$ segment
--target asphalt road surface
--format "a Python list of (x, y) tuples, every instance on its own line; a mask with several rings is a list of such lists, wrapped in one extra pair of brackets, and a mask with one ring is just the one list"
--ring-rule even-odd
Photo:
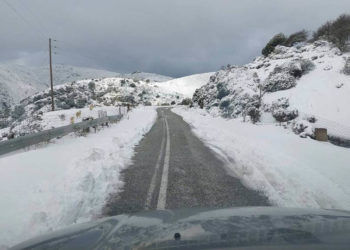
[(194, 134), (188, 124), (180, 117), (167, 108), (159, 108), (157, 120), (151, 129), (135, 148), (135, 155), (131, 165), (122, 171), (122, 178), (125, 184), (121, 192), (111, 195), (103, 211), (103, 215), (115, 215), (123, 213), (132, 213), (144, 210), (170, 209), (195, 207), (210, 208), (219, 208), (241, 206), (269, 206), (267, 198), (260, 193), (249, 189), (242, 185), (241, 181), (228, 172), (224, 166), (224, 162)]

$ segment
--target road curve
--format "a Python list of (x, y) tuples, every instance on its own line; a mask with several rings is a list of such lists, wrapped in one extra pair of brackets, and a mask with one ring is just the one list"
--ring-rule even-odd
[(180, 117), (167, 108), (159, 108), (157, 120), (153, 126), (136, 147), (132, 164), (122, 171), (122, 178), (125, 184), (121, 191), (110, 196), (103, 210), (103, 216), (109, 216), (124, 213), (132, 213), (144, 210), (167, 209), (198, 207), (212, 207), (219, 208), (239, 206), (269, 206), (268, 199), (258, 192), (249, 189), (242, 185), (241, 181), (228, 173), (222, 160), (195, 135), (188, 124)]

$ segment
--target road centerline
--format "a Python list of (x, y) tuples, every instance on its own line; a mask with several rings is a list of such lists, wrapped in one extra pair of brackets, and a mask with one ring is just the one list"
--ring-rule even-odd
[(158, 174), (159, 166), (160, 168), (161, 161), (163, 154), (165, 146), (165, 134), (166, 132), (164, 118), (162, 118), (163, 124), (163, 133), (162, 138), (160, 151), (158, 157), (155, 168), (150, 184), (146, 199), (145, 206), (145, 210), (147, 210), (151, 209), (151, 203), (153, 195), (156, 185), (156, 178)]
[(164, 119), (166, 127), (166, 146), (164, 159), (162, 176), (161, 181), (159, 194), (158, 198), (157, 209), (160, 210), (164, 210), (166, 205), (167, 190), (168, 184), (169, 160), (170, 162), (170, 137), (169, 128), (166, 116), (165, 115)]

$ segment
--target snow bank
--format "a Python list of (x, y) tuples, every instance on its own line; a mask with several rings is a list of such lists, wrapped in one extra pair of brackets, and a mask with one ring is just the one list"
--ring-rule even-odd
[(193, 130), (201, 139), (226, 160), (228, 166), (243, 183), (253, 189), (263, 191), (274, 205), (288, 207), (329, 208), (350, 210), (350, 149), (338, 147), (326, 142), (320, 142), (309, 139), (303, 139), (296, 136), (291, 131), (280, 126), (272, 125), (255, 125), (248, 123), (244, 123), (237, 119), (226, 120), (220, 117), (213, 117), (204, 110), (195, 109), (173, 108), (174, 112), (182, 116), (186, 122), (193, 126)]
[(37, 235), (73, 224), (90, 220), (98, 216), (108, 194), (117, 191), (123, 183), (119, 178), (121, 169), (128, 165), (133, 154), (133, 148), (141, 139), (144, 134), (149, 131), (156, 118), (156, 110), (151, 107), (141, 107), (132, 111), (118, 123), (95, 134), (91, 133), (86, 137), (77, 137), (69, 135), (46, 146), (38, 149), (11, 155), (0, 158), (0, 244), (10, 246)]

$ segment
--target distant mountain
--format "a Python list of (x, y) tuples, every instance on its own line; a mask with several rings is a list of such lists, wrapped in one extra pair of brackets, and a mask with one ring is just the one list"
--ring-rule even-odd
[[(17, 103), (21, 100), (37, 92), (45, 90), (49, 87), (49, 70), (48, 66), (35, 67), (9, 64), (2, 64), (0, 67), (0, 110), (3, 103), (12, 104)], [(156, 74), (140, 72), (136, 72), (128, 74), (124, 74), (103, 70), (65, 65), (54, 65), (54, 84), (57, 85), (63, 84), (69, 82), (85, 79), (113, 77), (131, 78), (137, 80), (142, 80), (146, 81), (148, 78), (150, 82), (166, 81), (172, 79), (171, 77), (164, 76)]]

